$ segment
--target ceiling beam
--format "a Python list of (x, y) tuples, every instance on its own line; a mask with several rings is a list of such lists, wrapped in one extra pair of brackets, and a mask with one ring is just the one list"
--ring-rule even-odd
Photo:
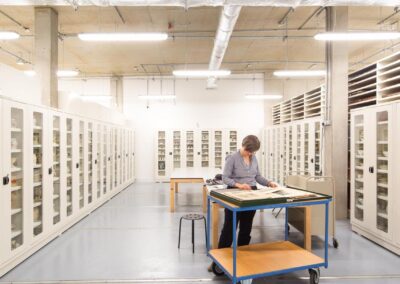
[(294, 11), (294, 8), (292, 7), (290, 7), (284, 15), (278, 22), (278, 26), (279, 24), (280, 26), (285, 24), (287, 21), (290, 13)]
[(19, 26), (23, 29), (24, 29), (25, 32), (30, 32), (30, 31), (29, 27), (26, 26), (21, 23), (6, 13), (4, 11), (0, 10), (0, 14), (1, 14)]
[(124, 18), (125, 17), (123, 17), (121, 12), (117, 6), (114, 6), (114, 8), (117, 13), (123, 24), (127, 23), (126, 22)]
[(299, 26), (298, 30), (302, 30), (305, 25), (315, 16), (317, 15), (318, 16), (324, 9), (324, 7), (322, 6), (314, 10), (314, 12)]

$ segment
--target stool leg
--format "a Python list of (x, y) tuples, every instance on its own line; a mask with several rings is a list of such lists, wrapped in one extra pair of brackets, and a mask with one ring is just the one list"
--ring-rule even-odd
[(192, 242), (193, 254), (194, 252), (194, 220), (192, 220)]
[(180, 218), (179, 228), (179, 232), (178, 245), (178, 250), (180, 247), (181, 233), (181, 228), (182, 218)]
[(205, 228), (205, 233), (206, 247), (206, 251), (207, 249), (207, 229), (206, 220), (203, 216)]

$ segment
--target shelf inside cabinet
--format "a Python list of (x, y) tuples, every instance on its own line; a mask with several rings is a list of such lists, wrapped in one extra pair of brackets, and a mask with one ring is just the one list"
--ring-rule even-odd
[(11, 209), (11, 215), (15, 215), (22, 212), (22, 208), (14, 208), (16, 209)]
[(34, 222), (33, 225), (34, 228), (38, 227), (42, 225), (42, 222), (40, 221), (36, 221), (38, 222)]
[(22, 235), (22, 230), (12, 230), (11, 235), (11, 239), (13, 239), (21, 235)]

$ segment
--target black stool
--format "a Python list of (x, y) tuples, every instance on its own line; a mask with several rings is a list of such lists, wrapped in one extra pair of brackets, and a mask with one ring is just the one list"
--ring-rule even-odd
[(204, 216), (200, 214), (186, 214), (180, 218), (179, 229), (179, 233), (178, 248), (180, 248), (181, 230), (182, 219), (189, 220), (193, 221), (192, 222), (192, 238), (193, 254), (194, 252), (194, 221), (199, 220), (204, 220), (205, 232), (206, 243), (207, 243), (207, 239), (206, 220)]

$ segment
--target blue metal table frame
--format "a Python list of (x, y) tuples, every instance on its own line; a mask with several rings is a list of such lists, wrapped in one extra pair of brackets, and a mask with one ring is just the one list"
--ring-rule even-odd
[[(315, 269), (321, 267), (328, 268), (328, 239), (329, 217), (329, 203), (333, 200), (330, 198), (310, 201), (294, 202), (281, 203), (277, 204), (263, 205), (244, 207), (238, 207), (208, 194), (207, 203), (207, 251), (207, 255), (213, 259), (213, 260), (235, 284), (239, 281), (244, 280), (270, 276), (281, 274), (290, 273), (296, 271), (310, 269)], [(325, 205), (325, 228), (324, 251), (324, 262), (311, 265), (295, 267), (288, 269), (239, 277), (237, 275), (237, 246), (236, 225), (237, 213), (240, 212), (254, 210), (278, 208), (285, 208), (286, 213), (285, 216), (285, 241), (288, 241), (288, 218), (287, 209), (293, 207), (310, 206), (314, 206), (316, 205)], [(214, 257), (210, 253), (210, 242), (211, 224), (210, 203), (215, 202), (223, 207), (232, 211), (233, 215), (232, 229), (233, 235), (232, 256), (233, 254), (233, 274), (229, 273), (225, 267)]]

